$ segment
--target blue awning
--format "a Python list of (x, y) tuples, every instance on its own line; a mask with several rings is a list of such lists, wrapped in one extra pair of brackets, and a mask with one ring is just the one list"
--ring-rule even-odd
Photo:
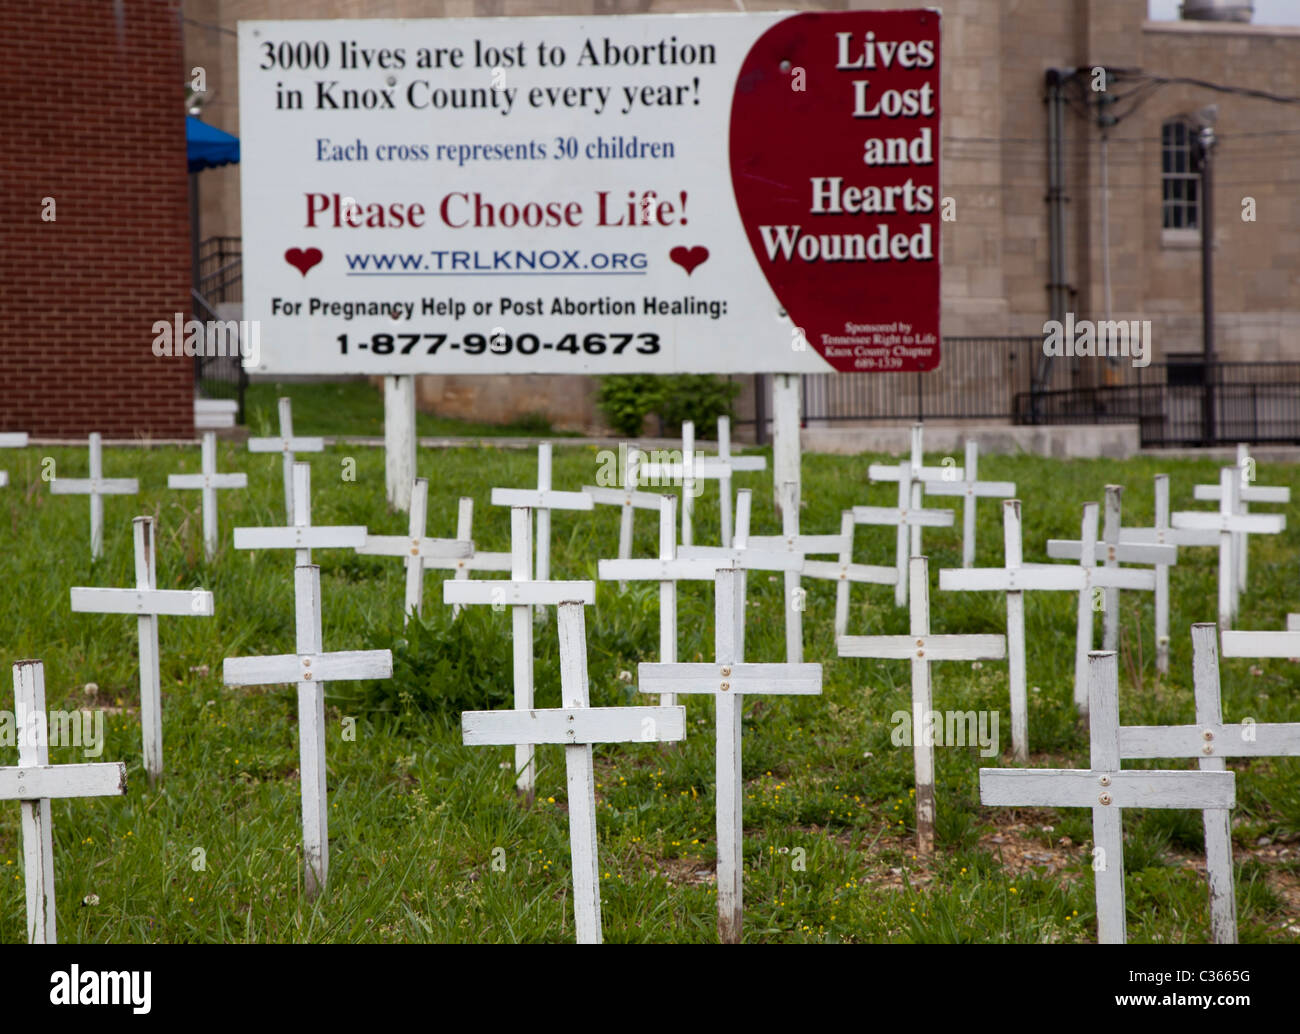
[(187, 116), (186, 124), (187, 138), (188, 170), (192, 172), (240, 162), (240, 144), (238, 138), (206, 124), (192, 116)]

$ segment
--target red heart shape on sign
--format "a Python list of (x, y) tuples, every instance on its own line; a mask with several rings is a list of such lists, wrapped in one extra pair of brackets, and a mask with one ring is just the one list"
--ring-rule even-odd
[(732, 182), (739, 213), (755, 256), (774, 294), (808, 343), (839, 371), (932, 370), (939, 363), (939, 15), (934, 11), (800, 13), (777, 22), (756, 41), (741, 66), (732, 102), (729, 145)]
[(689, 248), (678, 246), (670, 249), (669, 256), (672, 261), (682, 267), (688, 275), (696, 268), (707, 260), (710, 254), (708, 249), (702, 245)]
[(285, 260), (300, 271), (305, 278), (309, 270), (322, 261), (323, 255), (320, 249), (314, 247), (303, 250), (296, 248), (289, 248), (284, 255)]

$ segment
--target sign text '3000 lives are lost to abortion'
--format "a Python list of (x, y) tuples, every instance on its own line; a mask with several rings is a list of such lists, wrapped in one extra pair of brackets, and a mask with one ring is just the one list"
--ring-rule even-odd
[(926, 370), (939, 363), (939, 14), (931, 10), (876, 12), (385, 21), (243, 22), (239, 27), (245, 317), (261, 321), (261, 370), (277, 373), (720, 373)]

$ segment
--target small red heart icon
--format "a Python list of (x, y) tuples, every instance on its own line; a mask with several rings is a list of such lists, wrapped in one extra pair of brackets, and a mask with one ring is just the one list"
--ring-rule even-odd
[(305, 278), (309, 270), (322, 261), (323, 255), (320, 249), (314, 247), (303, 250), (296, 248), (289, 248), (284, 255), (285, 260), (300, 271)]
[(678, 246), (670, 250), (669, 257), (673, 262), (679, 265), (690, 275), (694, 269), (706, 261), (710, 254), (708, 249), (702, 245), (689, 248)]

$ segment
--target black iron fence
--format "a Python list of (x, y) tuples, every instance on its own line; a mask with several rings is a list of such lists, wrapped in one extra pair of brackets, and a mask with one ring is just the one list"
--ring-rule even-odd
[[(193, 294), (195, 318), (205, 322), (223, 319), (218, 307), (228, 303), (242, 302), (242, 260), (241, 239), (237, 237), (214, 237), (200, 242), (198, 255), (199, 267), (198, 285)], [(244, 399), (248, 378), (240, 358), (236, 356), (196, 356), (195, 375), (196, 388), (200, 397), (210, 399), (234, 399), (237, 404), (236, 422), (242, 424), (244, 420)]]

